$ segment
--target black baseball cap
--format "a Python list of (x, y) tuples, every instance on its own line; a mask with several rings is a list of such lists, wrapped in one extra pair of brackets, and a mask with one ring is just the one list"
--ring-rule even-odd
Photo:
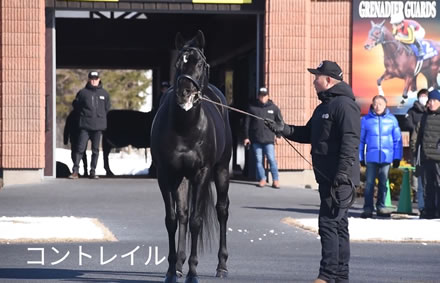
[(268, 94), (268, 89), (265, 87), (260, 87), (259, 91), (259, 95), (263, 95), (263, 96)]
[(308, 68), (307, 70), (311, 73), (315, 75), (326, 75), (335, 79), (342, 81), (343, 79), (343, 74), (342, 70), (337, 63), (332, 61), (324, 60), (319, 65), (316, 69)]
[(170, 85), (168, 81), (162, 81), (161, 83), (161, 87), (170, 87)]
[(90, 73), (89, 71), (88, 78), (90, 79), (95, 78), (99, 78), (99, 72), (95, 71), (91, 71)]

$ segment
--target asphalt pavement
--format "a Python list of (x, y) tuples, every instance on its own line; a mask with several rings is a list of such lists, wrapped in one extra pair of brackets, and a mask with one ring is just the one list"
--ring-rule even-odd
[[(46, 180), (41, 184), (9, 186), (0, 190), (0, 217), (71, 217), (96, 219), (115, 236), (116, 242), (105, 239), (100, 241), (74, 240), (63, 242), (46, 239), (18, 242), (13, 240), (0, 242), (0, 282), (162, 282), (168, 266), (166, 259), (168, 248), (167, 234), (164, 223), (164, 207), (156, 180), (140, 178), (102, 178), (98, 180), (81, 179), (77, 180), (60, 179)], [(312, 219), (317, 217), (319, 206), (319, 195), (315, 190), (283, 186), (279, 191), (270, 187), (258, 188), (251, 182), (232, 180), (230, 187), (231, 206), (228, 225), (229, 277), (225, 279), (214, 278), (217, 261), (216, 241), (200, 256), (198, 270), (201, 282), (312, 282), (318, 273), (320, 256), (320, 237), (314, 232), (286, 224), (284, 219)], [(398, 242), (363, 241), (351, 243), (351, 282), (439, 282), (440, 244), (433, 242)], [(358, 219), (363, 201), (359, 199), (349, 213), (353, 219)], [(188, 269), (185, 263), (184, 272)]]

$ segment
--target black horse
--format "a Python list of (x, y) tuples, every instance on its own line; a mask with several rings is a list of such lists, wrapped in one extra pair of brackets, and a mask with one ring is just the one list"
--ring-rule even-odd
[[(151, 137), (151, 150), (153, 161), (157, 167), (157, 175), (165, 206), (166, 216), (165, 221), (169, 239), (168, 269), (165, 282), (176, 282), (178, 276), (182, 276), (182, 266), (186, 258), (186, 236), (188, 221), (190, 230), (191, 250), (188, 262), (189, 266), (186, 282), (198, 282), (196, 269), (198, 262), (198, 243), (203, 232), (207, 233), (216, 224), (214, 207), (214, 203), (210, 185), (213, 178), (215, 183), (217, 196), (216, 210), (218, 221), (220, 225), (220, 236), (218, 256), (217, 277), (227, 277), (226, 261), (228, 256), (226, 244), (226, 227), (228, 216), (229, 200), (228, 196), (229, 182), (229, 163), (231, 156), (232, 141), (228, 113), (224, 108), (200, 99), (201, 95), (222, 104), (226, 103), (224, 96), (219, 89), (208, 83), (209, 78), (209, 66), (204, 55), (203, 49), (205, 42), (203, 33), (199, 30), (197, 36), (185, 43), (180, 32), (176, 36), (175, 43), (179, 53), (175, 66), (176, 70), (173, 87), (168, 90), (163, 99), (153, 122)], [(179, 225), (177, 253), (176, 250), (175, 235)]]
[(109, 155), (112, 148), (119, 148), (131, 145), (136, 148), (145, 148), (145, 155), (147, 159), (147, 150), (150, 146), (150, 137), (151, 127), (154, 115), (154, 112), (143, 112), (131, 110), (110, 110), (107, 115), (107, 128), (103, 133), (102, 142), (104, 166), (107, 176), (114, 176), (113, 172), (110, 170), (109, 159)]

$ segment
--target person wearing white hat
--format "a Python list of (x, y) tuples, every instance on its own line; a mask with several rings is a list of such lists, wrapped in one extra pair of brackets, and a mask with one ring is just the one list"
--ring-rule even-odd
[(396, 39), (405, 44), (414, 44), (418, 49), (418, 57), (422, 59), (425, 54), (421, 42), (425, 35), (425, 31), (423, 27), (417, 21), (405, 19), (403, 12), (399, 12), (391, 15), (390, 23), (394, 27), (392, 32), (395, 38)]

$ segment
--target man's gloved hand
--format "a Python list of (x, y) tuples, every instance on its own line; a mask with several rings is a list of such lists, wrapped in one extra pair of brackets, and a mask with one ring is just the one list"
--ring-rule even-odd
[(344, 184), (347, 185), (351, 184), (350, 183), (350, 181), (347, 175), (348, 174), (342, 173), (337, 173), (334, 179), (333, 184), (332, 186), (336, 188)]
[(400, 160), (396, 159), (394, 159), (393, 162), (393, 168), (398, 168), (400, 165)]
[(361, 166), (364, 167), (366, 166), (365, 160), (361, 160), (360, 163)]
[(285, 136), (290, 134), (290, 127), (286, 126), (285, 125), (282, 121), (278, 123), (273, 120), (266, 118), (264, 121), (265, 125), (273, 132), (277, 135)]

